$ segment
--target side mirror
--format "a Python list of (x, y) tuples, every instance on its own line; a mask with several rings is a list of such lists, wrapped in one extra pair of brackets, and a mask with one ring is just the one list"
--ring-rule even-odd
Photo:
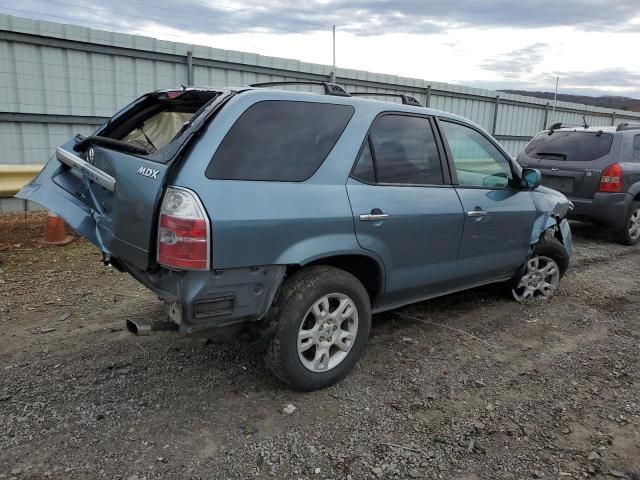
[(522, 170), (521, 181), (521, 187), (528, 189), (534, 189), (540, 186), (541, 182), (541, 173), (538, 169), (525, 168)]

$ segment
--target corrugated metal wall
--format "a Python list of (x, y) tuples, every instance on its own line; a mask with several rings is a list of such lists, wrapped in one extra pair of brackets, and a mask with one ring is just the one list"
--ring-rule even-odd
[[(327, 80), (331, 72), (330, 66), (165, 41), (80, 27), (0, 15), (0, 164), (42, 164), (47, 160), (54, 148), (75, 133), (87, 134), (126, 104), (145, 92), (187, 83), (189, 76), (187, 52), (192, 51), (192, 84), (209, 86), (242, 85), (263, 81), (286, 80)], [(347, 69), (337, 69), (336, 80), (350, 90), (377, 92), (401, 92), (413, 95), (423, 104), (470, 118), (495, 135), (514, 156), (536, 132), (555, 122), (581, 123), (583, 114), (592, 125), (611, 125), (623, 121), (640, 121), (640, 114), (560, 102), (552, 116), (549, 102), (539, 99), (441, 83)], [(16, 204), (5, 200), (0, 209), (12, 208)]]

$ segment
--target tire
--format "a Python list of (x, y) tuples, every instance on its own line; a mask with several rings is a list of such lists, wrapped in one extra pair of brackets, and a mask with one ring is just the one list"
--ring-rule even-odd
[(613, 232), (615, 241), (624, 245), (637, 245), (640, 241), (640, 201), (633, 201), (630, 206), (629, 210), (625, 219), (625, 227), (621, 230)]
[(561, 242), (554, 238), (541, 240), (535, 247), (533, 256), (528, 260), (523, 273), (513, 280), (512, 287), (512, 296), (520, 303), (539, 298), (550, 298), (555, 292), (560, 280), (567, 271), (569, 264), (569, 256)]
[(540, 241), (534, 250), (534, 255), (546, 256), (554, 259), (558, 265), (560, 270), (560, 276), (562, 279), (569, 267), (570, 258), (563, 244), (557, 238), (550, 238)]
[[(353, 368), (365, 350), (371, 324), (371, 306), (367, 291), (358, 279), (343, 270), (327, 266), (312, 266), (299, 271), (286, 280), (270, 311), (268, 320), (276, 324), (275, 332), (265, 353), (265, 363), (275, 376), (294, 389), (302, 391), (313, 391), (327, 387), (343, 379)], [(339, 306), (344, 309), (344, 320), (336, 312)], [(299, 334), (309, 337), (299, 340)], [(326, 298), (328, 303), (322, 301)]]

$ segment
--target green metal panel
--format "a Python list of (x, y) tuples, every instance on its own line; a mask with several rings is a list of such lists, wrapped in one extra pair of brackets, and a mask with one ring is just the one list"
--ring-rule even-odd
[[(97, 30), (0, 14), (0, 102), (0, 164), (40, 164), (45, 162), (55, 147), (74, 133), (90, 133), (104, 117), (108, 117), (141, 94), (152, 90), (178, 86), (187, 82), (187, 52), (192, 51), (194, 84), (214, 87), (233, 86), (279, 80), (328, 80), (332, 67), (294, 60), (165, 41), (146, 37)], [(413, 96), (424, 105), (429, 94), (430, 107), (455, 113), (468, 118), (490, 131), (495, 127), (495, 134), (510, 153), (516, 155), (533, 135), (552, 122), (582, 123), (583, 114), (590, 125), (609, 125), (625, 121), (640, 122), (640, 113), (617, 112), (607, 109), (559, 101), (554, 114), (549, 106), (546, 116), (547, 100), (412, 78), (341, 68), (336, 72), (337, 81), (351, 90), (392, 93), (406, 93)], [(296, 90), (319, 91), (316, 87), (296, 86)], [(497, 94), (500, 98), (495, 120)]]

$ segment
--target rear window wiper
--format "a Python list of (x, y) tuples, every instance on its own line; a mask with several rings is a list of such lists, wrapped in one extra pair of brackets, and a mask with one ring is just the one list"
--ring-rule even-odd
[(566, 154), (549, 152), (537, 152), (536, 154), (537, 156), (552, 157), (556, 157), (564, 160), (568, 159)]
[(73, 149), (78, 152), (86, 150), (91, 145), (98, 144), (110, 148), (134, 154), (148, 155), (150, 152), (141, 146), (110, 138), (101, 136), (87, 136), (74, 145)]

